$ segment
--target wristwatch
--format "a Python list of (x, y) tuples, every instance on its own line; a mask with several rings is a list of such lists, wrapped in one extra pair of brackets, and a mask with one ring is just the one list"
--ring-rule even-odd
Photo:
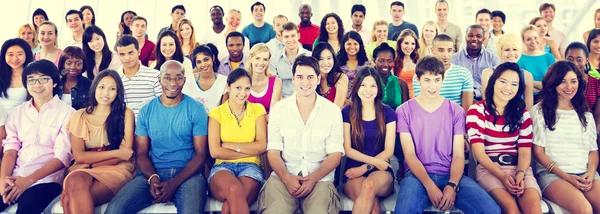
[(367, 168), (367, 172), (371, 171), (373, 168), (373, 166), (369, 164), (365, 164), (366, 168)]
[(460, 188), (457, 184), (452, 182), (449, 182), (445, 185), (448, 186), (452, 187), (455, 191), (456, 192), (457, 192), (461, 189)]

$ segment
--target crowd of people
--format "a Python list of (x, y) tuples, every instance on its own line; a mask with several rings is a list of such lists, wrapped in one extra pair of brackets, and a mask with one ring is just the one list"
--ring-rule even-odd
[[(42, 8), (34, 11), (31, 22), (20, 27), (17, 38), (6, 40), (0, 49), (0, 133), (2, 157), (0, 168), (0, 211), (18, 202), (17, 213), (39, 213), (59, 202), (65, 213), (93, 213), (95, 206), (108, 203), (106, 213), (136, 213), (156, 203), (174, 203), (178, 213), (203, 213), (207, 197), (223, 202), (222, 213), (249, 213), (251, 205), (258, 201), (258, 213), (340, 213), (340, 190), (354, 202), (352, 213), (381, 213), (380, 201), (396, 193), (395, 213), (421, 213), (430, 205), (441, 211), (458, 209), (465, 213), (542, 213), (540, 200), (545, 197), (572, 213), (600, 213), (600, 183), (597, 135), (600, 129), (600, 29), (591, 29), (583, 35), (585, 43), (567, 41), (564, 33), (552, 25), (556, 9), (552, 3), (541, 4), (538, 15), (516, 35), (502, 31), (506, 17), (502, 11), (478, 10), (473, 24), (463, 28), (448, 21), (449, 1), (439, 0), (434, 4), (438, 20), (426, 22), (421, 28), (403, 19), (405, 4), (397, 0), (388, 5), (392, 21), (377, 20), (372, 27), (365, 25), (366, 7), (357, 3), (351, 7), (351, 23), (345, 25), (336, 13), (325, 14), (319, 26), (312, 23), (312, 7), (306, 3), (298, 7), (300, 23), (289, 22), (285, 15), (277, 15), (271, 24), (264, 19), (267, 7), (259, 1), (251, 6), (253, 22), (239, 31), (241, 11), (215, 5), (209, 9), (212, 29), (196, 31), (182, 4), (171, 8), (172, 24), (161, 29), (156, 40), (147, 34), (148, 20), (134, 11), (123, 12), (115, 45), (107, 43), (107, 34), (97, 25), (93, 8), (88, 6), (66, 12), (65, 20), (71, 31), (59, 43), (57, 27)], [(476, 173), (473, 178), (465, 175), (465, 161), (471, 154), (477, 160)], [(399, 160), (399, 168), (395, 173), (390, 162), (394, 156)], [(595, 11), (595, 28), (600, 20), (600, 9)]]

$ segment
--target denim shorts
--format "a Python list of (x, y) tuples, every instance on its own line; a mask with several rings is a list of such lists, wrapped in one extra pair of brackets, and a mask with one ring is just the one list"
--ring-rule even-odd
[[(539, 169), (537, 174), (538, 180), (539, 185), (542, 191), (546, 191), (545, 190), (549, 185), (555, 181), (559, 180), (563, 179), (554, 173), (548, 172), (548, 171), (544, 169), (543, 170)], [(597, 171), (596, 173), (595, 171), (594, 180), (600, 180), (600, 176)], [(577, 176), (581, 176), (586, 173), (567, 173), (569, 174)]]
[(235, 177), (241, 177), (245, 176), (255, 180), (262, 184), (264, 183), (264, 177), (263, 172), (259, 165), (252, 163), (232, 163), (224, 162), (213, 166), (208, 177), (208, 184), (216, 172), (224, 170), (231, 172)]

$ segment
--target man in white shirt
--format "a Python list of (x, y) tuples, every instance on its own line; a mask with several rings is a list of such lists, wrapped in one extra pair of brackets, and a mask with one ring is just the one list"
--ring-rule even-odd
[(63, 39), (59, 45), (59, 49), (64, 49), (69, 46), (74, 46), (82, 48), (82, 38), (84, 30), (82, 21), (83, 17), (82, 13), (77, 10), (69, 10), (65, 16), (65, 20), (68, 26), (72, 33), (72, 35), (66, 35)]
[(270, 51), (272, 56), (276, 55), (276, 54), (281, 52), (285, 47), (281, 34), (283, 24), (287, 23), (289, 19), (285, 16), (283, 15), (279, 15), (274, 18), (273, 23), (273, 27), (276, 34), (276, 37), (272, 39), (268, 42), (266, 44)]
[(282, 81), (282, 97), (285, 98), (290, 96), (294, 93), (295, 89), (294, 85), (292, 83), (293, 75), (292, 66), (296, 58), (302, 54), (307, 55), (311, 55), (311, 52), (307, 50), (302, 47), (298, 40), (300, 38), (299, 29), (293, 22), (288, 22), (281, 27), (283, 28), (281, 32), (284, 44), (286, 48), (279, 53), (271, 57), (270, 67), (271, 71), (275, 72)]
[(553, 26), (553, 21), (555, 17), (555, 5), (550, 3), (543, 3), (539, 8), (539, 12), (541, 17), (544, 18), (547, 23), (548, 30), (548, 34), (549, 34), (551, 39), (559, 46), (559, 51), (561, 54), (563, 58), (568, 44), (565, 34), (561, 31), (557, 29)]
[(363, 23), (366, 17), (366, 8), (364, 5), (360, 4), (356, 4), (352, 6), (351, 11), (351, 18), (352, 20), (349, 26), (346, 26), (345, 28), (347, 32), (351, 31), (355, 31), (359, 33), (363, 41), (363, 44), (367, 45), (371, 43), (371, 33), (368, 29), (368, 26), (365, 30)]
[(294, 62), (293, 69), (293, 83), (297, 92), (291, 97), (281, 100), (271, 109), (268, 127), (269, 132), (267, 148), (268, 161), (273, 170), (272, 174), (266, 182), (259, 195), (259, 209), (263, 214), (278, 213), (293, 213), (301, 206), (303, 213), (339, 213), (339, 196), (333, 183), (335, 170), (339, 164), (344, 153), (343, 142), (343, 128), (341, 111), (335, 104), (316, 94), (316, 90), (320, 77), (318, 61), (311, 56), (298, 56)]

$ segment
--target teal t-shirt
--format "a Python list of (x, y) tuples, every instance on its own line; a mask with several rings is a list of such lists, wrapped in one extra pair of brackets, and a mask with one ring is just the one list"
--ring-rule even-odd
[(193, 139), (194, 136), (206, 136), (208, 131), (208, 116), (204, 107), (201, 103), (186, 95), (185, 94), (183, 99), (178, 105), (171, 107), (167, 107), (162, 104), (159, 97), (154, 98), (150, 102), (143, 106), (139, 112), (135, 129), (135, 134), (139, 136), (148, 136), (150, 139), (150, 146), (149, 155), (156, 169), (173, 168), (184, 168), (195, 154)]
[(265, 44), (271, 40), (271, 39), (275, 38), (276, 34), (271, 25), (265, 22), (263, 26), (259, 28), (260, 27), (257, 27), (252, 23), (247, 26), (242, 30), (242, 34), (249, 39), (250, 48), (259, 43), (265, 43)]
[(547, 53), (537, 56), (531, 56), (522, 54), (518, 62), (517, 63), (521, 69), (529, 71), (532, 74), (534, 81), (541, 81), (545, 75), (549, 66), (553, 64), (556, 60), (552, 54)]

